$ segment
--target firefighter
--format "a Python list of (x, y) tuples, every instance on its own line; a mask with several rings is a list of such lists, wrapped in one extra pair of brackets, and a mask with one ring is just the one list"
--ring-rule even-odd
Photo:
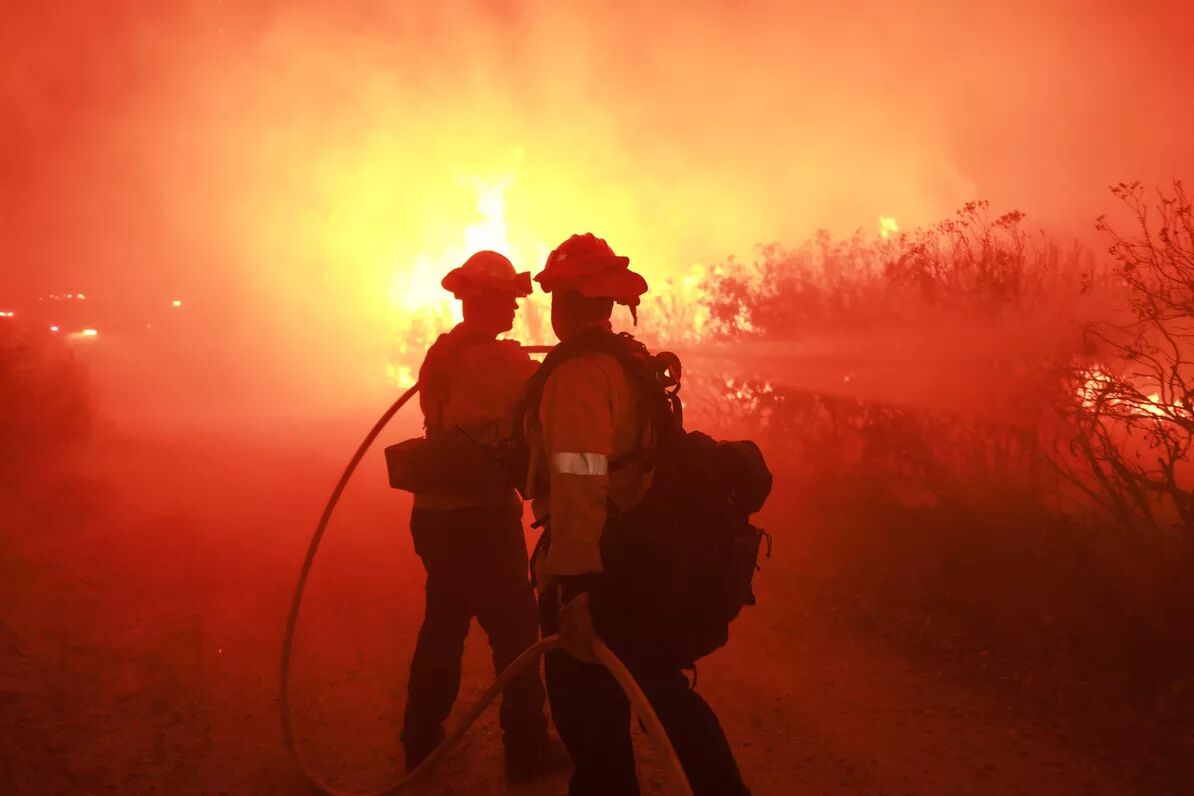
[[(538, 640), (538, 622), (517, 493), (510, 487), (477, 487), (462, 473), (460, 482), (415, 494), (411, 522), (414, 546), (427, 572), (425, 612), (411, 666), (402, 737), (408, 770), (412, 770), (444, 739), (443, 727), (459, 691), (463, 645), (473, 616), (488, 636), (495, 668), (499, 673), (520, 653)], [(420, 370), (420, 401), (429, 437), (459, 427), (480, 444), (495, 443), (510, 433), (515, 402), (536, 365), (515, 341), (495, 339), (512, 328), (519, 298), (531, 294), (530, 273), (517, 273), (508, 259), (493, 251), (480, 251), (446, 275), (441, 285), (462, 302), (463, 322), (439, 338), (429, 350)], [(518, 783), (567, 766), (568, 760), (560, 744), (549, 736), (544, 711), (545, 694), (537, 669), (527, 669), (503, 694), (500, 715), (504, 743), (507, 780)]]
[[(625, 371), (611, 354), (591, 351), (574, 354), (547, 373), (537, 414), (527, 419), (528, 436), (532, 446), (531, 482), (542, 485), (534, 496), (535, 517), (549, 527), (534, 556), (543, 635), (559, 632), (562, 648), (545, 656), (547, 690), (556, 727), (576, 766), (568, 789), (571, 796), (638, 794), (630, 732), (629, 703), (610, 674), (598, 664), (591, 648), (595, 633), (589, 598), (604, 577), (600, 543), (610, 513), (629, 510), (642, 498), (650, 484), (649, 457), (635, 454), (651, 443), (649, 428), (638, 415), (634, 391)], [(664, 724), (696, 794), (731, 796), (748, 793), (716, 715), (689, 683), (680, 665), (663, 661), (643, 642), (615, 645), (611, 634), (605, 639), (628, 666)], [(616, 255), (606, 242), (587, 233), (573, 236), (552, 252), (536, 281), (552, 297), (551, 324), (562, 344), (581, 334), (610, 333), (613, 304), (628, 305), (637, 322), (637, 304), (648, 286), (642, 276), (628, 269), (629, 258)], [(616, 632), (619, 617), (602, 615), (607, 627)]]

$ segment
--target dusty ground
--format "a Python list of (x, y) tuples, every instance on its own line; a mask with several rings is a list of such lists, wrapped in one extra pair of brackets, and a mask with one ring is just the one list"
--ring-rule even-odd
[[(0, 512), (0, 792), (14, 794), (103, 793), (235, 794), (309, 792), (282, 748), (276, 697), (279, 646), (291, 589), (317, 513), (359, 429), (350, 423), (347, 431), (291, 436), (284, 445), (249, 435), (174, 434), (153, 438), (108, 429), (81, 463), (81, 470), (109, 475), (54, 480)], [(1085, 750), (1065, 724), (926, 671), (842, 622), (816, 593), (815, 529), (783, 505), (782, 475), (776, 505), (763, 520), (776, 537), (776, 553), (759, 578), (760, 604), (737, 622), (731, 646), (701, 664), (700, 687), (721, 715), (750, 785), (758, 796), (800, 793), (1073, 793), (1194, 792), (1186, 781), (1156, 772), (1156, 762)], [(300, 631), (295, 677), (300, 732), (315, 764), (346, 787), (377, 786), (401, 764), (397, 743), (407, 663), (421, 607), (420, 575), (405, 528), (406, 503), (384, 487), (377, 453), (349, 494), (318, 564)], [(493, 710), (428, 784), (427, 794), (563, 794), (563, 777), (516, 789), (504, 786)], [(475, 628), (466, 651), (465, 699), (478, 695), (491, 677), (483, 638)], [(663, 779), (650, 748), (641, 746), (645, 791), (661, 792)]]

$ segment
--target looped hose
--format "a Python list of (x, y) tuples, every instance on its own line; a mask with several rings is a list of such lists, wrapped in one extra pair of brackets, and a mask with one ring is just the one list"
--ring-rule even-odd
[[(285, 743), (297, 766), (306, 779), (322, 792), (331, 796), (382, 796), (412, 793), (418, 784), (462, 737), (503, 690), (524, 668), (535, 663), (542, 654), (558, 647), (558, 635), (544, 638), (526, 650), (507, 667), (461, 721), (416, 769), (380, 789), (368, 792), (353, 792), (335, 788), (317, 774), (299, 749), (293, 726), (289, 688), (291, 659), (296, 628), (305, 589), (318, 549), (337, 504), (353, 474), (373, 442), (392, 418), (417, 392), (420, 386), (416, 383), (398, 398), (369, 431), (346, 467), (329, 498), (308, 548), (292, 599), (284, 635), (280, 669), (280, 710)], [(629, 699), (634, 712), (646, 728), (649, 736), (663, 754), (672, 777), (675, 796), (692, 796), (692, 790), (674, 749), (657, 715), (628, 669), (602, 641), (595, 640), (594, 651), (599, 660), (612, 674)], [(526, 347), (530, 352), (547, 347)]]

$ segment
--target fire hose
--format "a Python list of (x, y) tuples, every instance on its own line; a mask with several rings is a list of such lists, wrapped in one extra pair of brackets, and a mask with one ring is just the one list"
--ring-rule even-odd
[[(338, 789), (327, 782), (314, 770), (299, 748), (293, 725), (290, 696), (290, 672), (294, 638), (304, 592), (318, 549), (339, 499), (357, 467), (376, 438), (395, 415), (417, 392), (420, 386), (416, 383), (400, 396), (378, 420), (360, 444), (338, 481), (324, 509), (308, 547), (293, 596), (284, 635), (280, 672), (280, 708), (284, 740), (287, 748), (303, 776), (323, 793), (333, 796), (378, 796), (411, 792), (425, 776), (465, 734), (490, 704), (523, 669), (536, 663), (541, 655), (559, 646), (558, 636), (548, 636), (521, 653), (503, 672), (433, 752), (413, 771), (380, 789), (369, 792), (354, 792)], [(677, 796), (692, 796), (692, 791), (683, 768), (662, 724), (647, 698), (627, 668), (601, 640), (594, 641), (594, 652), (601, 664), (607, 668), (627, 696), (633, 710), (664, 757)], [(548, 349), (528, 347), (529, 351), (544, 351)]]

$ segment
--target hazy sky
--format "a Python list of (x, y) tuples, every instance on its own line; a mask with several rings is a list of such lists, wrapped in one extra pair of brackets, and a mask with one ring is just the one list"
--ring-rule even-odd
[(817, 228), (874, 230), (881, 213), (907, 227), (939, 219), (972, 197), (1028, 212), (1030, 223), (1085, 235), (1094, 216), (1111, 206), (1105, 186), (1120, 179), (1162, 180), (1191, 173), (1194, 54), (1189, 16), (1181, 4), (796, 2), (638, 4), (530, 2), (110, 2), (5, 5), (0, 33), (0, 294), (85, 289), (147, 302), (178, 293), (227, 308), (242, 323), (251, 305), (279, 332), (321, 338), (330, 324), (358, 323), (372, 335), (392, 306), (395, 281), (421, 256), (430, 274), (453, 265), (465, 225), (478, 221), (476, 184), (501, 184), (511, 251), (532, 269), (541, 247), (588, 228), (604, 236), (652, 277), (737, 254), (769, 240), (796, 243)]

